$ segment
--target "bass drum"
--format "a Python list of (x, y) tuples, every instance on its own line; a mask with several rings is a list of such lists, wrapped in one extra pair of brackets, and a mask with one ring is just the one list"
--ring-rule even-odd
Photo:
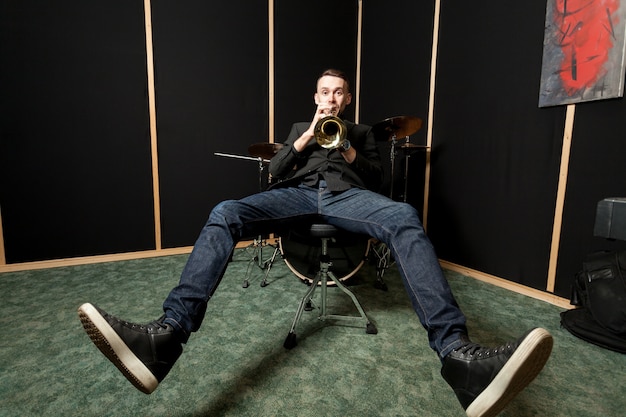
[[(280, 236), (280, 249), (284, 260), (289, 269), (305, 283), (311, 285), (319, 269), (321, 248), (321, 238), (313, 237), (292, 231), (285, 237)], [(351, 234), (341, 234), (328, 241), (328, 250), (332, 264), (330, 268), (339, 281), (343, 282), (353, 276), (363, 265), (369, 252), (370, 241), (367, 237)], [(327, 285), (334, 285), (330, 278)]]

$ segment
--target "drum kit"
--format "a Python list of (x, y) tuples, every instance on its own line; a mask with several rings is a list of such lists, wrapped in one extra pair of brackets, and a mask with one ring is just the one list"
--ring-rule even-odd
[[(281, 237), (276, 244), (259, 235), (246, 249), (252, 252), (243, 285), (244, 289), (248, 287), (251, 266), (255, 265), (266, 272), (260, 284), (263, 287), (268, 285), (268, 275), (276, 258), (279, 253), (290, 270), (304, 282), (310, 285), (314, 280), (318, 263), (319, 249), (315, 243), (318, 239), (313, 241), (296, 233)], [(383, 243), (370, 240), (363, 241), (347, 238), (336, 242), (328, 248), (333, 262), (333, 269), (340, 281), (346, 280), (358, 272), (371, 252), (376, 256), (377, 283), (376, 287), (384, 290), (388, 289), (383, 279), (384, 273), (392, 264), (390, 249)], [(389, 197), (393, 199), (394, 174), (396, 160), (399, 154), (405, 157), (403, 202), (406, 202), (408, 187), (408, 169), (410, 156), (416, 152), (426, 150), (427, 146), (410, 143), (410, 136), (418, 131), (422, 125), (422, 120), (412, 116), (396, 116), (382, 120), (371, 127), (377, 142), (386, 142), (390, 144), (391, 180), (391, 189)], [(248, 147), (249, 156), (215, 152), (216, 156), (256, 161), (258, 165), (258, 177), (259, 191), (263, 191), (263, 181), (265, 168), (272, 158), (284, 146), (278, 143), (255, 143)], [(270, 247), (272, 254), (266, 258), (262, 257), (264, 247)]]
[(410, 142), (410, 136), (419, 130), (422, 125), (422, 119), (411, 116), (395, 116), (384, 120), (376, 124), (372, 127), (372, 131), (378, 141), (385, 141), (391, 144), (390, 156), (391, 168), (391, 184), (389, 197), (393, 199), (393, 195), (395, 178), (395, 165), (396, 159), (400, 153), (405, 156), (404, 175), (404, 191), (402, 196), (403, 202), (407, 202), (409, 158), (413, 154), (418, 151), (427, 149), (427, 146), (414, 144)]
[[(389, 197), (394, 200), (394, 191), (396, 164), (396, 159), (400, 153), (404, 158), (404, 187), (402, 195), (402, 201), (407, 203), (409, 170), (409, 162), (411, 155), (419, 151), (423, 151), (427, 150), (427, 146), (423, 145), (418, 145), (410, 142), (410, 136), (418, 131), (422, 126), (422, 119), (412, 116), (395, 116), (383, 120), (372, 127), (372, 131), (378, 141), (384, 141), (390, 143), (390, 186)], [(376, 287), (387, 291), (387, 286), (383, 279), (385, 271), (393, 264), (391, 252), (387, 245), (381, 242), (373, 242), (371, 249), (376, 258), (376, 264), (377, 276)]]

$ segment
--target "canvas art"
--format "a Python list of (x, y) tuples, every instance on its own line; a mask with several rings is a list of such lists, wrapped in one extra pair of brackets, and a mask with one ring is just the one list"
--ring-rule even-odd
[(623, 97), (625, 67), (624, 69), (626, 14), (626, 0), (547, 0), (539, 103), (539, 107), (561, 105), (619, 97)]

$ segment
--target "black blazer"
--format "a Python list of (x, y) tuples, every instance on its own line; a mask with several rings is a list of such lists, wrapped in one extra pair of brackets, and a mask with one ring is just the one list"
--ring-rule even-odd
[(359, 124), (344, 120), (347, 131), (347, 138), (357, 152), (356, 159), (349, 165), (338, 150), (329, 150), (321, 147), (316, 141), (312, 140), (303, 151), (298, 153), (292, 145), (309, 127), (311, 122), (301, 122), (293, 124), (291, 131), (283, 146), (271, 160), (269, 166), (269, 171), (274, 182), (269, 188), (292, 186), (297, 186), (303, 178), (315, 172), (324, 172), (330, 169), (340, 173), (340, 180), (352, 186), (379, 191), (383, 177), (380, 155), (370, 126)]

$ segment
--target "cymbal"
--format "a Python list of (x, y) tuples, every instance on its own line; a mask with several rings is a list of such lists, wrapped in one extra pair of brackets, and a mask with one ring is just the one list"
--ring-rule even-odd
[(249, 154), (255, 157), (259, 157), (265, 159), (271, 159), (283, 146), (283, 144), (277, 143), (257, 143), (249, 146), (248, 149)]
[(392, 140), (394, 136), (398, 138), (409, 136), (417, 132), (422, 127), (422, 119), (412, 116), (396, 116), (394, 117), (388, 118), (374, 125), (372, 128), (376, 136), (377, 140)]

